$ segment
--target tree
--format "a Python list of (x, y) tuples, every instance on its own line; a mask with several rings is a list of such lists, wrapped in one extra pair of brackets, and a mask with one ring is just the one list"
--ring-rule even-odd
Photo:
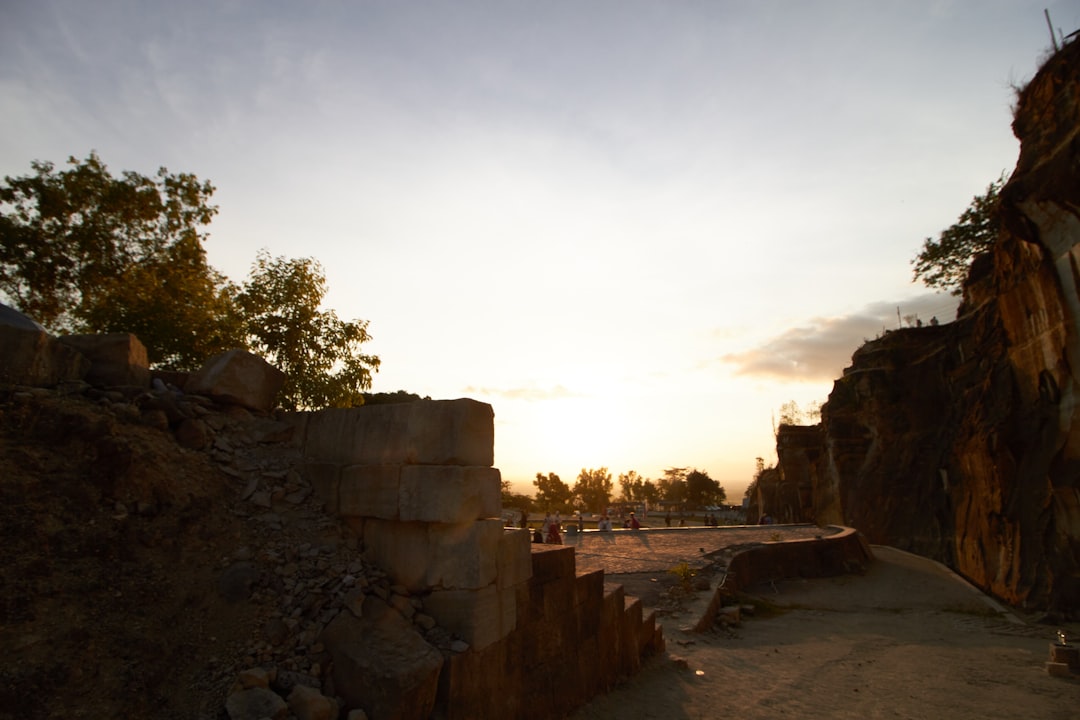
[(554, 473), (550, 473), (546, 476), (538, 472), (533, 483), (537, 489), (536, 498), (536, 505), (545, 510), (553, 510), (566, 511), (570, 509), (570, 502), (573, 494), (569, 486)]
[(380, 362), (378, 357), (361, 353), (361, 345), (370, 340), (367, 321), (342, 322), (333, 311), (319, 309), (326, 292), (325, 275), (321, 265), (313, 258), (291, 259), (271, 256), (262, 249), (237, 300), (246, 320), (246, 327), (251, 346), (288, 375), (278, 399), (287, 408), (353, 407), (363, 404), (365, 390), (370, 389), (372, 372), (377, 372)]
[(161, 255), (146, 262), (130, 266), (117, 276), (104, 280), (100, 293), (84, 300), (82, 311), (86, 326), (97, 332), (130, 332), (137, 336), (147, 348), (150, 363), (156, 367), (177, 370), (196, 370), (211, 356), (229, 349), (246, 347), (245, 324), (235, 301), (239, 288), (208, 266), (202, 246), (190, 238), (186, 238), (165, 249)]
[(621, 492), (621, 497), (623, 501), (637, 503), (645, 500), (645, 479), (632, 470), (627, 473), (620, 474), (618, 480)]
[(611, 474), (606, 467), (596, 469), (581, 469), (572, 491), (574, 496), (579, 499), (584, 507), (593, 512), (602, 512), (609, 504), (613, 487)]
[(672, 467), (664, 470), (664, 477), (657, 481), (662, 500), (679, 503), (686, 501), (686, 479), (688, 472), (688, 468), (676, 468)]
[(931, 238), (926, 239), (920, 252), (911, 262), (913, 266), (913, 280), (921, 280), (927, 287), (948, 291), (954, 295), (960, 295), (973, 260), (979, 255), (989, 250), (997, 237), (1000, 225), (1000, 192), (1006, 180), (1003, 176), (991, 183), (984, 194), (975, 196), (969, 206), (955, 223), (941, 233), (936, 241)]
[(695, 469), (686, 474), (686, 500), (693, 507), (703, 507), (709, 505), (718, 505), (726, 501), (726, 492), (719, 482), (711, 478), (706, 472)]
[[(202, 248), (205, 227), (218, 209), (209, 202), (215, 188), (188, 173), (172, 174), (162, 167), (153, 178), (128, 171), (115, 178), (93, 151), (83, 162), (69, 157), (69, 169), (58, 172), (52, 163), (34, 161), (32, 175), (6, 179), (0, 190), (0, 291), (12, 304), (54, 332), (136, 331), (128, 323), (138, 324), (152, 357), (179, 365), (191, 365), (191, 358), (222, 349), (215, 342), (235, 339), (237, 329), (224, 280), (207, 266)], [(153, 343), (170, 337), (171, 346), (160, 350)]]
[(504, 509), (509, 508), (520, 510), (526, 518), (532, 512), (533, 500), (530, 496), (521, 493), (517, 493), (513, 491), (510, 481), (505, 480), (501, 482), (501, 504)]

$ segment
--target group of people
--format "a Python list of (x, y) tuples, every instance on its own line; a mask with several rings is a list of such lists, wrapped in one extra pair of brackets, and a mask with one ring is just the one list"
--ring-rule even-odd
[[(563, 544), (561, 516), (559, 512), (546, 514), (541, 526), (533, 529), (532, 542), (538, 544)], [(624, 519), (622, 526), (625, 529), (639, 530), (642, 526), (635, 513), (631, 512), (628, 517)], [(614, 527), (613, 520), (606, 513), (597, 522), (597, 530), (602, 531), (612, 531)], [(584, 530), (584, 520), (579, 514), (577, 522), (579, 532)]]

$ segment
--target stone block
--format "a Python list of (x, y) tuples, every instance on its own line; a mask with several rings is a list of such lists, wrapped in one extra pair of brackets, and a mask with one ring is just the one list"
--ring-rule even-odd
[(39, 387), (53, 387), (61, 383), (82, 380), (90, 369), (90, 360), (73, 348), (60, 343), (29, 318), (10, 307), (0, 304), (0, 382)]
[(574, 548), (569, 546), (537, 544), (530, 544), (532, 560), (532, 572), (533, 578), (542, 582), (561, 577), (574, 577), (576, 570)]
[(401, 468), (396, 465), (353, 465), (341, 468), (338, 495), (338, 513), (343, 516), (373, 518), (388, 520), (395, 520), (399, 518), (400, 474)]
[(604, 595), (601, 610), (598, 638), (603, 672), (603, 685), (605, 689), (612, 687), (619, 678), (621, 671), (620, 658), (622, 651), (623, 634), (621, 628), (625, 602), (625, 593), (622, 585), (605, 583)]
[(500, 588), (513, 587), (525, 582), (532, 577), (532, 555), (529, 531), (524, 529), (504, 529), (498, 544), (497, 573), (497, 582)]
[(148, 388), (150, 384), (150, 374), (147, 349), (137, 337), (129, 333), (111, 333), (61, 336), (58, 341), (83, 354), (90, 362), (90, 367), (85, 377), (86, 382), (99, 387), (124, 386), (132, 386)]
[(446, 659), (439, 680), (439, 689), (436, 710), (433, 716), (446, 720), (473, 720), (477, 718), (517, 718), (526, 714), (521, 712), (522, 680), (522, 669), (512, 644), (501, 640), (479, 651), (474, 648), (470, 652), (454, 655)]
[(424, 611), (435, 618), (441, 627), (456, 634), (476, 650), (482, 650), (506, 635), (512, 628), (504, 630), (502, 626), (502, 610), (500, 593), (493, 584), (483, 588), (464, 590), (434, 590), (424, 600)]
[(235, 349), (212, 357), (195, 373), (189, 377), (184, 390), (190, 394), (203, 395), (218, 401), (237, 405), (261, 412), (268, 412), (274, 407), (277, 394), (285, 380), (285, 374), (262, 358), (246, 351)]
[(462, 523), (479, 519), (500, 517), (501, 477), (499, 469), (488, 467), (468, 467), (448, 465), (406, 465), (401, 468), (401, 477), (399, 506), (400, 520), (407, 521), (450, 523)]
[[(494, 583), (497, 569), (498, 546), (503, 530), (499, 519), (482, 520), (462, 525), (393, 522), (373, 519), (364, 523), (363, 536), (369, 558), (376, 564), (385, 569), (393, 580), (415, 592), (431, 588), (452, 589), (478, 589)], [(342, 502), (344, 506), (345, 489), (343, 481)]]
[(303, 469), (304, 477), (311, 486), (317, 498), (323, 503), (327, 513), (335, 514), (339, 513), (339, 490), (341, 469), (337, 464), (308, 461), (304, 464)]
[(380, 405), (346, 409), (330, 408), (311, 414), (306, 427), (305, 454), (310, 457), (347, 464), (391, 464), (492, 466), (494, 457), (494, 414), (490, 405), (469, 399), (459, 399)]
[(624, 610), (621, 625), (621, 631), (622, 637), (619, 643), (620, 651), (620, 672), (622, 676), (627, 677), (634, 675), (640, 670), (641, 660), (639, 650), (641, 643), (641, 637), (643, 614), (643, 607), (639, 598), (632, 596), (624, 596)]
[(333, 658), (333, 677), (336, 691), (350, 707), (362, 707), (373, 717), (404, 718), (408, 717), (427, 718), (433, 710), (438, 687), (438, 678), (443, 662), (442, 655), (416, 632), (411, 623), (377, 597), (369, 596), (363, 601), (362, 618), (350, 612), (341, 612), (325, 629), (319, 638)]

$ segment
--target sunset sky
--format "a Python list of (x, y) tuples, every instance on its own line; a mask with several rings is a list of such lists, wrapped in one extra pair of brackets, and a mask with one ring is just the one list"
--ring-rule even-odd
[(571, 485), (582, 467), (658, 478), (669, 466), (700, 468), (722, 484), (736, 503), (754, 474), (755, 458), (775, 462), (773, 423), (782, 404), (823, 402), (859, 344), (898, 324), (897, 315), (952, 320), (956, 301), (912, 283), (910, 262), (926, 239), (947, 227), (988, 184), (1013, 167), (1019, 147), (1010, 130), (1014, 87), (1030, 79), (1051, 43), (1043, 8), (1065, 35), (1080, 27), (1080, 3), (1049, 0), (643, 1), (424, 2), (4, 0), (0, 10), (0, 175), (27, 175), (34, 159), (62, 162), (96, 151), (111, 170), (152, 174), (161, 166), (214, 182), (219, 209), (207, 245), (211, 265), (240, 283), (259, 252), (320, 260), (330, 283), (327, 304), (344, 319), (367, 319), (374, 339), (366, 349), (383, 360), (372, 390), (488, 401), (496, 413), (495, 465), (525, 492), (536, 474), (554, 472)]

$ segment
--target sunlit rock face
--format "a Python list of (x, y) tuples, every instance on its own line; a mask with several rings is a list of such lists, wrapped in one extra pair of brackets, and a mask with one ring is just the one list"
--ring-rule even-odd
[(1014, 605), (1049, 608), (1072, 616), (1080, 612), (1080, 413), (1077, 408), (1080, 354), (1080, 42), (1073, 42), (1050, 59), (1019, 97), (1013, 129), (1022, 144), (1017, 167), (1002, 193), (1003, 231), (992, 253), (974, 266), (957, 321), (945, 325), (897, 330), (861, 347), (835, 386), (822, 412), (821, 448), (790, 440), (782, 426), (778, 439), (779, 470), (794, 483), (814, 486), (809, 520), (846, 523), (861, 530), (872, 543), (890, 544), (942, 560), (986, 590)]

